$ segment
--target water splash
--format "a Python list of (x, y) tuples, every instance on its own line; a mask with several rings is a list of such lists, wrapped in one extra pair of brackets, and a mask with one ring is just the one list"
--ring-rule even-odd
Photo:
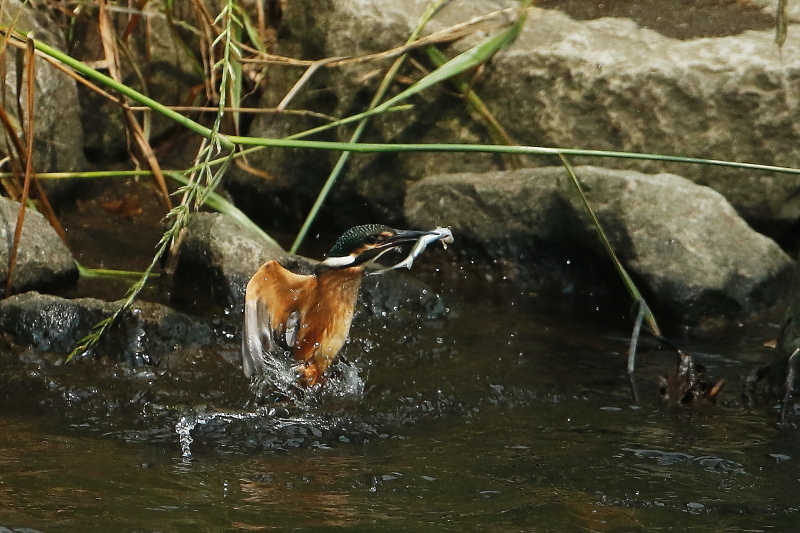
[(365, 379), (367, 378), (362, 379), (359, 369), (356, 365), (340, 359), (331, 368), (329, 377), (327, 381), (315, 394), (317, 400), (350, 400), (361, 399), (365, 391)]
[(267, 372), (261, 375), (254, 376), (250, 387), (256, 402), (275, 401), (286, 399), (301, 407), (310, 407), (326, 401), (335, 400), (353, 400), (362, 398), (365, 388), (365, 383), (361, 376), (357, 366), (340, 358), (329, 369), (324, 380), (313, 387), (304, 387), (298, 383), (298, 368), (297, 363), (289, 353), (278, 355), (266, 352), (264, 360)]
[(192, 429), (197, 425), (197, 421), (194, 410), (191, 410), (181, 415), (179, 420), (175, 426), (175, 430), (179, 438), (179, 441), (183, 458), (187, 459), (191, 457), (191, 445), (193, 441), (191, 434)]
[(320, 431), (330, 429), (331, 422), (318, 415), (306, 412), (292, 415), (287, 409), (267, 406), (247, 411), (222, 410), (210, 409), (204, 405), (188, 409), (183, 412), (175, 426), (175, 431), (179, 438), (183, 459), (190, 459), (192, 455), (191, 446), (194, 441), (191, 432), (197, 428), (215, 423), (221, 423), (225, 426), (238, 421), (258, 420), (258, 430), (268, 434), (276, 434), (282, 430), (297, 426), (305, 428), (312, 428), (310, 433), (315, 434)]
[(251, 383), (251, 391), (257, 400), (273, 397), (277, 399), (281, 397), (297, 400), (303, 398), (302, 390), (297, 386), (298, 373), (295, 361), (289, 352), (285, 352), (278, 355), (269, 351), (265, 351), (263, 361), (265, 372), (254, 376)]

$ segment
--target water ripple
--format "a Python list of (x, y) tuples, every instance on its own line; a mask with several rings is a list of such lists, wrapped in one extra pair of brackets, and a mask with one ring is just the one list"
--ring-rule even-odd
[(624, 451), (632, 452), (636, 457), (644, 459), (654, 459), (658, 464), (663, 466), (684, 465), (692, 465), (696, 464), (701, 466), (707, 471), (716, 473), (737, 474), (746, 474), (746, 472), (741, 464), (734, 461), (712, 456), (693, 456), (689, 454), (681, 452), (673, 452), (651, 449), (643, 449), (623, 448)]

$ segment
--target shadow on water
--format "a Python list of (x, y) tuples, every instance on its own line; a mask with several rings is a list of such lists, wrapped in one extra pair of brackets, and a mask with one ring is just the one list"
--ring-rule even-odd
[(0, 526), (45, 531), (107, 530), (152, 531), (349, 528), (390, 530), (603, 531), (790, 529), (797, 523), (798, 444), (796, 435), (779, 435), (775, 408), (746, 409), (737, 397), (745, 374), (766, 354), (737, 344), (695, 347), (710, 373), (729, 381), (719, 405), (692, 410), (667, 408), (658, 398), (656, 377), (674, 367), (673, 353), (644, 345), (639, 373), (641, 403), (632, 402), (626, 374), (627, 332), (559, 315), (538, 312), (523, 295), (510, 305), (462, 298), (446, 319), (411, 323), (365, 317), (355, 326), (344, 355), (348, 360), (346, 383), (363, 382), (363, 391), (331, 391), (298, 404), (274, 402), (255, 407), (237, 361), (237, 344), (177, 352), (158, 368), (125, 368), (101, 360), (63, 366), (40, 354), (7, 350), (3, 356), (0, 450)]

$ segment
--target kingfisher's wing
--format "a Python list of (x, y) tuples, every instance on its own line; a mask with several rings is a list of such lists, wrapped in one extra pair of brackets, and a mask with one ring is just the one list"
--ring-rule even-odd
[(248, 377), (267, 374), (272, 370), (276, 360), (287, 354), (292, 355), (295, 349), (297, 337), (305, 312), (304, 305), (316, 280), (313, 276), (297, 274), (286, 269), (274, 260), (264, 264), (251, 279), (247, 286), (245, 297), (245, 317), (242, 344), (242, 357), (244, 373)]

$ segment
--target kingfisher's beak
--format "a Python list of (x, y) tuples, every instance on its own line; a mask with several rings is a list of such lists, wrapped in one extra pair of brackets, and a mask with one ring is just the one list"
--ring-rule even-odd
[(356, 260), (357, 264), (375, 260), (391, 250), (397, 249), (405, 245), (418, 242), (421, 238), (425, 238), (431, 232), (412, 230), (394, 230), (394, 234), (384, 240), (379, 244), (363, 251)]
[(406, 230), (396, 230), (396, 234), (385, 241), (381, 247), (392, 248), (404, 245), (405, 244), (417, 242), (421, 238), (434, 233), (430, 231)]

